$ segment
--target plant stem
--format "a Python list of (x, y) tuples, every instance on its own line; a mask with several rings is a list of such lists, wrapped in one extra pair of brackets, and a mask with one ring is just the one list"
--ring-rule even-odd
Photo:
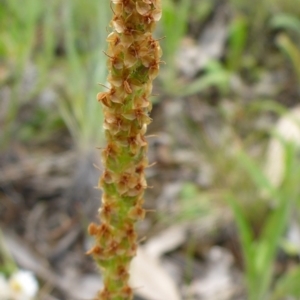
[(108, 91), (97, 94), (98, 101), (102, 103), (104, 115), (104, 126), (107, 143), (106, 147), (102, 152), (102, 160), (104, 168), (104, 172), (99, 181), (99, 186), (103, 191), (100, 213), (101, 225), (89, 224), (89, 234), (95, 237), (96, 245), (87, 253), (92, 255), (103, 272), (104, 288), (98, 294), (95, 299), (104, 300), (119, 300), (132, 299), (133, 291), (129, 284), (129, 266), (132, 259), (136, 254), (137, 244), (135, 226), (136, 221), (145, 217), (145, 211), (142, 207), (144, 191), (147, 187), (144, 171), (148, 165), (147, 154), (147, 142), (145, 138), (146, 129), (151, 120), (148, 114), (151, 110), (151, 103), (148, 99), (152, 90), (152, 81), (157, 75), (159, 70), (161, 51), (158, 41), (151, 36), (156, 23), (161, 18), (161, 5), (160, 0), (111, 0), (113, 4), (112, 10), (114, 14), (110, 24), (114, 29), (107, 39), (109, 46), (106, 54), (108, 58), (108, 80), (110, 87)]

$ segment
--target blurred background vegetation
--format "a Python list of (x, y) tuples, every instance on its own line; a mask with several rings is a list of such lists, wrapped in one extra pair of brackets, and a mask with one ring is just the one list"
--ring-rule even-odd
[[(166, 64), (161, 66), (161, 73), (155, 84), (153, 100), (153, 120), (148, 133), (158, 135), (149, 139), (149, 157), (158, 163), (147, 173), (150, 185), (155, 187), (146, 195), (146, 206), (157, 210), (157, 214), (150, 214), (145, 225), (141, 225), (140, 234), (155, 235), (158, 231), (178, 223), (191, 224), (212, 218), (214, 223), (203, 239), (199, 237), (199, 232), (191, 232), (192, 237), (175, 250), (193, 262), (205, 260), (205, 255), (212, 246), (219, 246), (230, 252), (234, 259), (234, 265), (241, 273), (245, 283), (241, 291), (224, 299), (264, 300), (269, 299), (300, 299), (300, 266), (300, 167), (299, 163), (300, 125), (299, 103), (300, 95), (300, 2), (296, 0), (163, 0), (163, 17), (156, 31), (156, 38), (160, 38)], [(51, 0), (1, 0), (0, 5), (0, 203), (1, 227), (6, 235), (16, 235), (25, 243), (36, 243), (36, 250), (44, 259), (54, 262), (53, 269), (58, 274), (62, 267), (61, 259), (70, 252), (80, 251), (88, 239), (85, 234), (86, 224), (94, 217), (99, 201), (99, 193), (94, 189), (102, 167), (96, 147), (104, 146), (101, 109), (96, 100), (96, 93), (105, 89), (97, 83), (106, 84), (106, 37), (110, 31), (108, 24), (112, 14), (109, 1)], [(56, 247), (75, 222), (78, 229), (70, 243), (60, 252)], [(67, 292), (52, 282), (53, 289), (60, 299), (69, 299)], [(85, 271), (93, 270), (92, 262), (83, 257), (79, 267)], [(199, 299), (191, 291), (192, 295), (181, 294), (182, 299)], [(11, 268), (3, 263), (2, 271), (9, 274)], [(61, 230), (60, 234), (46, 238), (57, 228)], [(191, 275), (184, 283), (188, 285), (194, 281)], [(43, 274), (33, 270), (44, 281)], [(206, 297), (200, 299), (220, 299)]]

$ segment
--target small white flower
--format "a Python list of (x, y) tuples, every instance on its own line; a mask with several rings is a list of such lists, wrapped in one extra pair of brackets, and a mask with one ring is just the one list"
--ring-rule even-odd
[(1, 273), (0, 275), (0, 300), (8, 300), (10, 295), (10, 288), (7, 281), (3, 275)]
[(32, 300), (35, 296), (37, 294), (38, 288), (38, 284), (36, 279), (32, 273), (28, 271), (20, 270), (19, 271), (15, 273), (11, 276), (9, 280), (9, 284), (11, 292), (11, 299), (14, 300)]

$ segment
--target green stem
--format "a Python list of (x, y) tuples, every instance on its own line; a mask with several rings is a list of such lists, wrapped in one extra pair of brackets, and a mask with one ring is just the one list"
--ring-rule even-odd
[(104, 115), (104, 126), (107, 143), (106, 147), (102, 152), (102, 160), (104, 168), (104, 172), (99, 181), (99, 187), (103, 190), (102, 205), (100, 212), (101, 225), (91, 224), (88, 232), (95, 237), (96, 245), (87, 253), (93, 255), (103, 273), (104, 289), (97, 294), (97, 300), (120, 300), (133, 299), (133, 290), (129, 285), (129, 268), (132, 258), (136, 255), (137, 245), (137, 235), (135, 229), (135, 222), (145, 217), (145, 211), (142, 207), (144, 191), (147, 187), (144, 172), (148, 166), (147, 153), (147, 143), (145, 136), (147, 126), (151, 121), (149, 114), (151, 110), (151, 103), (148, 99), (151, 95), (153, 79), (157, 76), (160, 63), (161, 50), (159, 44), (152, 36), (155, 25), (161, 16), (161, 5), (160, 0), (112, 0), (114, 15), (110, 25), (115, 29), (107, 38), (109, 46), (106, 54), (108, 58), (108, 65), (110, 89), (97, 95), (98, 101), (102, 103)]

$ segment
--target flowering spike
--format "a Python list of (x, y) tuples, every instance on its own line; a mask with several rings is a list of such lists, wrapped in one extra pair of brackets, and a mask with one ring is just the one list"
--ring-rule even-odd
[(152, 81), (158, 75), (162, 52), (159, 44), (159, 40), (155, 40), (152, 35), (156, 23), (161, 17), (161, 0), (111, 0), (111, 8), (113, 15), (110, 25), (114, 30), (107, 36), (108, 48), (104, 53), (107, 57), (107, 65), (109, 74), (107, 79), (111, 86), (105, 91), (97, 94), (97, 99), (102, 106), (104, 114), (104, 128), (108, 146), (102, 149), (102, 159), (104, 172), (100, 178), (98, 186), (103, 191), (102, 200), (102, 206), (99, 210), (101, 225), (91, 224), (88, 229), (89, 234), (95, 238), (95, 245), (86, 253), (92, 255), (103, 271), (104, 288), (96, 296), (95, 300), (132, 300), (133, 290), (129, 285), (129, 265), (137, 250), (137, 235), (135, 229), (135, 222), (144, 218), (146, 210), (142, 208), (144, 191), (148, 187), (144, 173), (148, 166), (147, 153), (148, 144), (145, 137), (148, 124), (152, 121), (149, 114), (152, 108), (152, 103), (148, 100), (152, 92)]

